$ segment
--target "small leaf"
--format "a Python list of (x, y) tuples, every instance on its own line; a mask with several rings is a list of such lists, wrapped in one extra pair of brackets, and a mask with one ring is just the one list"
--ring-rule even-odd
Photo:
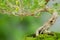
[(16, 7), (16, 13), (19, 9), (19, 7)]
[(16, 5), (20, 4), (19, 3), (19, 1), (16, 1)]

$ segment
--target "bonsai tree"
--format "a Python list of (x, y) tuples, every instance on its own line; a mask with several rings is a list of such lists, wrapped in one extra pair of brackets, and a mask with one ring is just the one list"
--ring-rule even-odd
[[(12, 15), (17, 17), (17, 16), (20, 17), (20, 19), (22, 19), (23, 20), (26, 17), (32, 16), (36, 18), (39, 18), (42, 13), (42, 12), (47, 12), (52, 15), (51, 18), (45, 24), (43, 24), (44, 25), (36, 29), (35, 33), (33, 34), (32, 36), (31, 35), (30, 36), (28, 35), (26, 36), (27, 38), (25, 40), (35, 40), (36, 38), (37, 40), (41, 40), (45, 38), (45, 35), (47, 37), (49, 36), (51, 38), (51, 37), (54, 37), (52, 39), (55, 38), (58, 39), (59, 37), (57, 35), (59, 35), (58, 33), (54, 33), (54, 32), (48, 31), (49, 28), (53, 25), (58, 17), (59, 14), (59, 11), (60, 11), (59, 7), (60, 7), (60, 4), (58, 2), (55, 2), (54, 4), (51, 5), (54, 5), (52, 7), (49, 7), (49, 4), (48, 4), (51, 0), (2, 0), (0, 1), (0, 13), (4, 15), (6, 14), (10, 16)], [(32, 37), (33, 36), (33, 37), (36, 37), (31, 39), (31, 38), (28, 38), (28, 37)], [(54, 36), (50, 36), (50, 35), (54, 35)], [(42, 38), (42, 39), (39, 39), (39, 38)], [(54, 0), (52, 0), (54, 2)], [(34, 35), (34, 34), (36, 34)], [(48, 34), (50, 34), (48, 35)], [(44, 36), (43, 36), (44, 35)], [(51, 39), (50, 40), (51, 40)]]

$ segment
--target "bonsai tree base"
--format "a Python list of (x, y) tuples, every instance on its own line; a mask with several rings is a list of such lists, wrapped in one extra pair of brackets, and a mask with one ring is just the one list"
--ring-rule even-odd
[(60, 33), (56, 33), (54, 32), (50, 34), (41, 34), (38, 36), (37, 36), (34, 34), (27, 35), (25, 38), (25, 40), (60, 40)]

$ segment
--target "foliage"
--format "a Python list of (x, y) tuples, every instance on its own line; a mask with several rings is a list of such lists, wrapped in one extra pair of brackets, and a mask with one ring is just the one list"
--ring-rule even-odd
[[(30, 13), (30, 14), (35, 12), (37, 10), (41, 8), (44, 8), (46, 4), (46, 0), (41, 0), (43, 1), (39, 0), (22, 0), (24, 1), (20, 0), (1, 0), (0, 3), (0, 13), (4, 13), (9, 14), (18, 15), (24, 13), (22, 14), (26, 13)], [(56, 9), (57, 7), (57, 10), (60, 10), (59, 8), (60, 6), (59, 7), (60, 4), (58, 3), (54, 3), (53, 9)]]
[(34, 12), (35, 10), (40, 8), (44, 7), (45, 3), (46, 3), (45, 0), (40, 1), (42, 0), (22, 0), (24, 1), (20, 0), (1, 0), (0, 3), (0, 10), (3, 14), (3, 12), (9, 14), (18, 15), (16, 14), (21, 14), (23, 11), (23, 14), (26, 13)]

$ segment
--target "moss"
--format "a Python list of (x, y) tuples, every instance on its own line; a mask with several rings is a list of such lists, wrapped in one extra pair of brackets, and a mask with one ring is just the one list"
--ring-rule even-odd
[(36, 37), (35, 34), (34, 34), (30, 35), (32, 34), (26, 36), (25, 39), (26, 40), (60, 40), (60, 33), (53, 33), (51, 34), (40, 34), (40, 35)]

